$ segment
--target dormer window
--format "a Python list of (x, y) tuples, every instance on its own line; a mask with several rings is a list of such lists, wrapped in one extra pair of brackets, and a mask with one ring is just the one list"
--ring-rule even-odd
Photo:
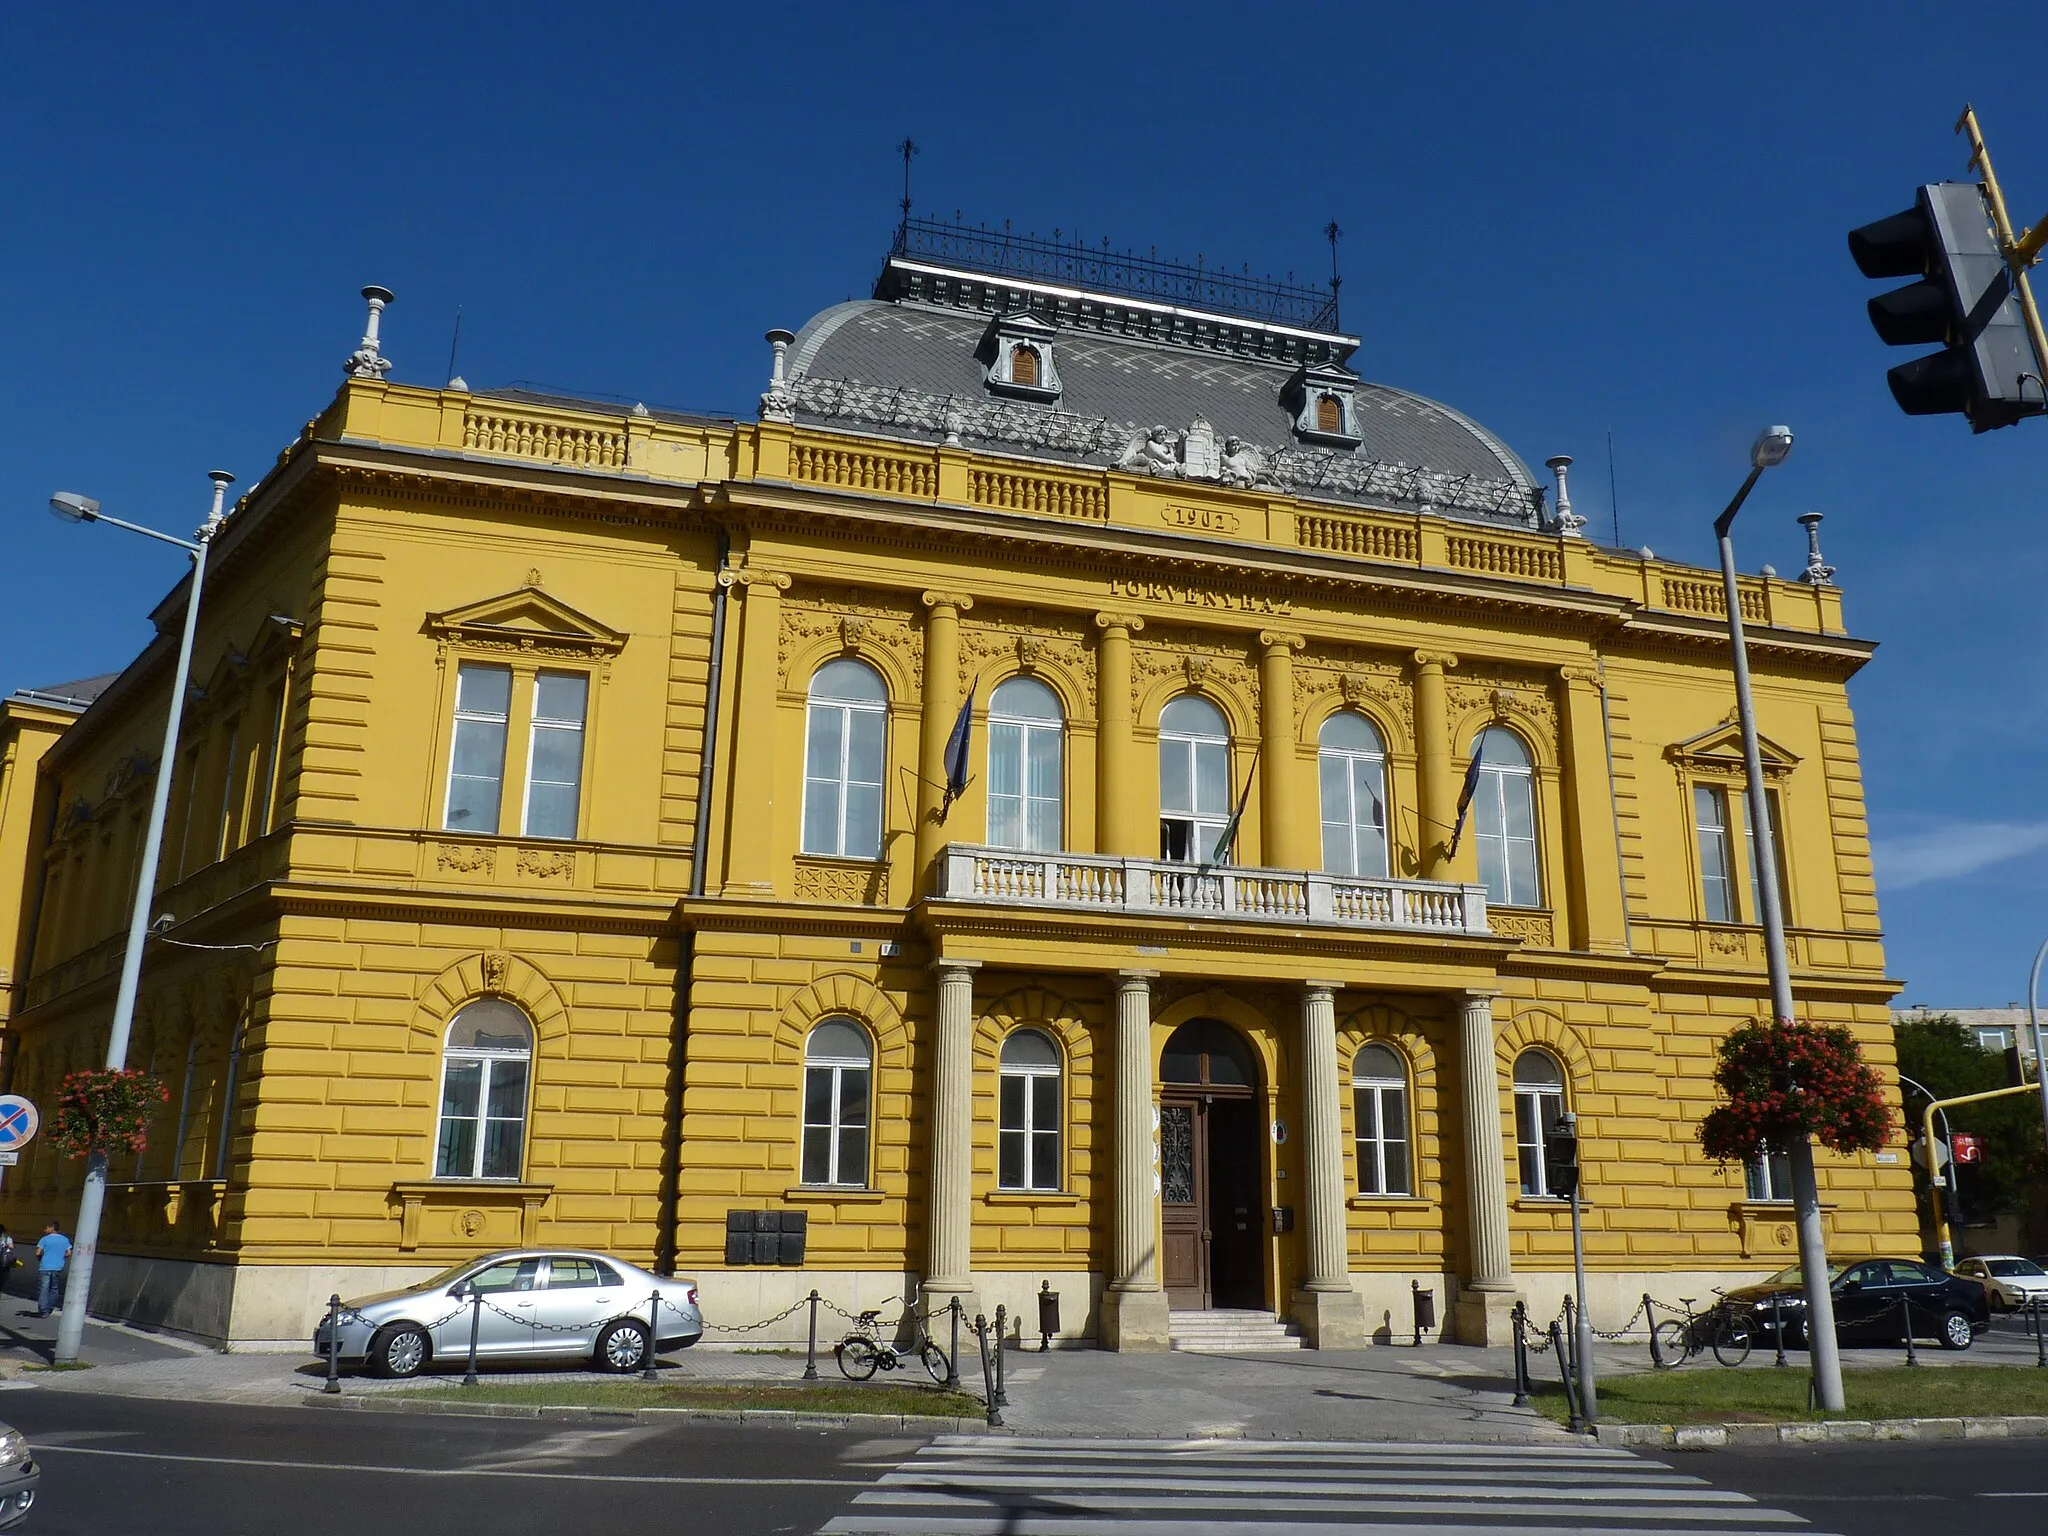
[(1363, 438), (1357, 427), (1355, 393), (1357, 376), (1342, 368), (1327, 364), (1302, 367), (1288, 382), (1281, 394), (1281, 404), (1292, 416), (1295, 435), (1301, 442), (1355, 449)]
[(978, 355), (984, 366), (985, 382), (991, 393), (1048, 402), (1057, 401), (1062, 391), (1055, 355), (1056, 327), (1026, 312), (1019, 311), (1001, 315), (992, 322)]

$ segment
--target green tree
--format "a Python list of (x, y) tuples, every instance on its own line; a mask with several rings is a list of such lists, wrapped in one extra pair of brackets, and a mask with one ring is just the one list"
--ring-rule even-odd
[[(1949, 1129), (1976, 1133), (1983, 1145), (1983, 1162), (1957, 1168), (1964, 1221), (1988, 1221), (2001, 1213), (2025, 1211), (2042, 1167), (2043, 1129), (2038, 1098), (2016, 1096), (1947, 1111)], [(1981, 1048), (1971, 1033), (1950, 1014), (1900, 1021), (1895, 1028), (1899, 1071), (1943, 1099), (2008, 1087), (2004, 1056)], [(1905, 1094), (1909, 1141), (1919, 1137), (1927, 1099), (1908, 1088)], [(1925, 1220), (1928, 1203), (1924, 1155), (1914, 1158), (1915, 1191)]]

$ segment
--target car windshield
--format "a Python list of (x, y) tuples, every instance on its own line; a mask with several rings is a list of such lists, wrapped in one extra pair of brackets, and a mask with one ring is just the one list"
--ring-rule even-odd
[(428, 1291), (450, 1284), (476, 1267), (477, 1260), (469, 1260), (455, 1265), (433, 1276), (414, 1283), (404, 1288), (409, 1292), (421, 1292)]
[[(1802, 1285), (1802, 1271), (1800, 1266), (1794, 1265), (1771, 1276), (1761, 1283), (1765, 1285)], [(1830, 1283), (1840, 1278), (1849, 1266), (1844, 1262), (1829, 1265), (1829, 1277)]]
[(2044, 1272), (2041, 1266), (2029, 1260), (2015, 1258), (2011, 1259), (1998, 1259), (1986, 1261), (1985, 1266), (1993, 1276), (2002, 1277), (2042, 1276)]

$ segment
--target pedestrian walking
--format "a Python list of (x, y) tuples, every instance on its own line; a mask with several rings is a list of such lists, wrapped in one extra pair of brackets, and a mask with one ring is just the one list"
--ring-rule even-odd
[(61, 1303), (63, 1277), (72, 1248), (71, 1241), (61, 1233), (58, 1223), (53, 1220), (46, 1223), (44, 1235), (36, 1245), (38, 1264), (38, 1285), (36, 1317), (49, 1317)]
[(7, 1280), (18, 1261), (15, 1242), (12, 1235), (4, 1225), (0, 1223), (0, 1290), (4, 1290)]

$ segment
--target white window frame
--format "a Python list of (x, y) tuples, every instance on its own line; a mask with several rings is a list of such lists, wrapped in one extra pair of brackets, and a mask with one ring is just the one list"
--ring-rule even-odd
[[(1217, 838), (1229, 823), (1233, 787), (1228, 720), (1212, 702), (1198, 694), (1181, 694), (1162, 707), (1159, 732), (1160, 766), (1160, 822), (1185, 822), (1191, 827), (1187, 858), (1176, 861), (1198, 866), (1212, 862)], [(1223, 723), (1221, 735), (1169, 729), (1164, 723), (1165, 713), (1179, 698), (1194, 697), (1214, 711)], [(1205, 748), (1220, 752), (1222, 759), (1223, 804), (1219, 812), (1198, 811), (1201, 754)], [(1165, 789), (1165, 757), (1170, 750), (1185, 753), (1191, 805), (1184, 809), (1167, 807)]]
[[(1473, 741), (1472, 752), (1480, 753), (1488, 734), (1499, 730), (1517, 743), (1526, 762), (1510, 765), (1481, 762), (1473, 809), (1475, 843), (1481, 847), (1490, 842), (1499, 846), (1503, 890), (1496, 891), (1489, 887), (1488, 900), (1495, 905), (1515, 907), (1541, 907), (1542, 899), (1541, 841), (1533, 755), (1520, 735), (1503, 726), (1488, 726)], [(1512, 779), (1527, 798), (1529, 829), (1527, 838), (1508, 835), (1507, 797)], [(1529, 849), (1529, 873), (1533, 889), (1519, 889), (1511, 849), (1525, 843)]]
[[(805, 1041), (803, 1091), (800, 1103), (799, 1178), (804, 1187), (827, 1188), (867, 1188), (874, 1155), (874, 1041), (855, 1020), (839, 1014), (814, 1024)], [(844, 1133), (852, 1128), (842, 1117), (846, 1073), (858, 1070), (865, 1078), (862, 1099), (864, 1106), (862, 1166), (852, 1179), (841, 1165)], [(829, 1023), (842, 1023), (860, 1033), (866, 1054), (860, 1061), (848, 1056), (813, 1055), (813, 1041), (819, 1030)], [(822, 1180), (811, 1179), (805, 1163), (811, 1131), (827, 1131), (826, 1177)], [(830, 1089), (828, 1117), (824, 1122), (812, 1122), (809, 1112), (812, 1073), (826, 1074)]]
[[(532, 675), (531, 706), (520, 820), (523, 837), (574, 842), (583, 828), (582, 805), (587, 750), (587, 728), (591, 698), (591, 674), (576, 669), (543, 668)], [(565, 834), (536, 832), (532, 825), (532, 800), (535, 784), (560, 786), (564, 781), (539, 779), (537, 774), (538, 748), (544, 732), (575, 735), (577, 776), (572, 786), (575, 792), (575, 810), (572, 828)], [(540, 713), (541, 681), (549, 676), (581, 678), (584, 687), (582, 715), (572, 722), (565, 717), (546, 717)]]
[[(1742, 917), (1738, 901), (1732, 830), (1730, 822), (1730, 796), (1723, 786), (1696, 782), (1692, 787), (1693, 820), (1700, 877), (1702, 912), (1704, 919), (1711, 922), (1738, 923)], [(1710, 841), (1719, 852), (1720, 873), (1712, 872), (1709, 852)], [(1701, 813), (1710, 806), (1718, 816), (1718, 824), (1708, 822)], [(1714, 910), (1717, 887), (1720, 900), (1720, 912)]]
[[(456, 675), (447, 771), (441, 823), (444, 830), (497, 836), (502, 817), (506, 757), (509, 751), (509, 726), (512, 692), (516, 682), (512, 668), (506, 664), (475, 661), (458, 661)], [(449, 822), (458, 776), (456, 770), (461, 735), (465, 723), (497, 726), (502, 733), (496, 778), (497, 800), (490, 827), (485, 828), (455, 826)], [(462, 708), (462, 673), (470, 668), (501, 672), (507, 675), (507, 705), (503, 714)], [(466, 782), (485, 782), (476, 776), (462, 776)]]
[[(803, 760), (804, 786), (800, 851), (804, 855), (878, 861), (886, 834), (887, 799), (882, 782), (861, 782), (862, 791), (873, 790), (877, 807), (876, 845), (871, 851), (847, 851), (847, 809), (855, 783), (849, 776), (853, 728), (856, 716), (878, 716), (882, 729), (880, 761), (884, 778), (887, 772), (888, 750), (886, 681), (875, 673), (886, 695), (881, 700), (861, 701), (816, 697), (817, 676), (814, 672), (807, 702)], [(822, 712), (833, 711), (840, 715), (839, 752), (836, 781), (816, 780), (810, 773), (812, 735)], [(812, 782), (837, 782), (837, 820), (826, 838), (812, 822), (809, 787)], [(873, 672), (866, 662), (849, 659)]]
[[(1365, 715), (1340, 710), (1325, 721), (1318, 738), (1318, 792), (1323, 840), (1322, 858), (1324, 871), (1363, 878), (1386, 878), (1390, 872), (1389, 833), (1384, 736)], [(1360, 720), (1380, 743), (1378, 750), (1322, 743), (1321, 735), (1328, 732), (1332, 723), (1345, 717)], [(1330, 760), (1343, 763), (1345, 804), (1341, 816), (1334, 816), (1325, 798), (1324, 764)], [(1376, 793), (1377, 821), (1360, 819), (1356, 793), (1358, 764), (1370, 764), (1371, 787)], [(1337, 827), (1342, 829), (1351, 868), (1336, 869), (1330, 857), (1330, 835)], [(1360, 858), (1361, 839), (1375, 847), (1376, 857), (1368, 861)]]
[[(1005, 712), (999, 702), (1005, 688), (1016, 681), (1029, 681), (1045, 688), (1058, 708), (1058, 694), (1035, 679), (1011, 678), (998, 685), (991, 695), (986, 724), (988, 772), (986, 835), (988, 846), (1034, 852), (1058, 852), (1064, 849), (1064, 717), (1053, 719)], [(998, 727), (1016, 731), (1018, 795), (998, 795), (995, 766)], [(1036, 737), (1053, 736), (1056, 756), (1055, 789), (1051, 796), (1031, 794), (1030, 769)], [(1013, 803), (1021, 841), (1011, 844), (999, 840), (997, 832), (998, 802)], [(1035, 846), (1031, 833), (1034, 807), (1050, 807), (1054, 833), (1050, 846)]]
[[(1059, 1043), (1043, 1029), (1024, 1029), (1007, 1036), (999, 1060), (998, 1087), (998, 1188), (1006, 1191), (1042, 1193), (1059, 1192), (1063, 1187), (1064, 1068)], [(1052, 1063), (1024, 1063), (1005, 1060), (1009, 1043), (1025, 1033), (1045, 1040), (1056, 1056)], [(1021, 1135), (1023, 1143), (1023, 1183), (1005, 1182), (1002, 1176), (1004, 1143)], [(1054, 1121), (1050, 1127), (1037, 1123), (1037, 1083), (1049, 1079), (1054, 1083)], [(1022, 1124), (1013, 1124), (1006, 1118), (1003, 1085), (1013, 1080), (1022, 1082)], [(1040, 1138), (1051, 1137), (1053, 1176), (1050, 1182), (1038, 1182), (1036, 1175)]]
[[(1538, 1056), (1554, 1065), (1562, 1082), (1558, 1084), (1523, 1084), (1517, 1076), (1513, 1083), (1515, 1101), (1519, 1188), (1525, 1197), (1563, 1199), (1548, 1189), (1545, 1153), (1552, 1128), (1568, 1107), (1569, 1074), (1559, 1056), (1535, 1046), (1516, 1056), (1516, 1068), (1525, 1057)], [(1535, 1133), (1533, 1142), (1526, 1133), (1532, 1125)]]
[[(1354, 1140), (1358, 1165), (1358, 1193), (1370, 1197), (1406, 1197), (1415, 1194), (1414, 1143), (1408, 1118), (1409, 1082), (1405, 1054), (1385, 1041), (1368, 1041), (1353, 1057)], [(1394, 1055), (1400, 1075), (1392, 1077), (1361, 1073), (1357, 1064), (1368, 1048), (1377, 1047)], [(1389, 1143), (1401, 1146), (1404, 1175), (1399, 1189), (1389, 1187), (1386, 1154)], [(1372, 1133), (1364, 1131), (1358, 1111), (1359, 1099), (1369, 1096), (1373, 1104)], [(1390, 1122), (1398, 1127), (1399, 1136), (1387, 1135)], [(1388, 1111), (1391, 1097), (1394, 1112)]]
[[(1787, 927), (1792, 925), (1789, 861), (1783, 839), (1784, 818), (1777, 791), (1766, 786), (1765, 798), (1771, 825), (1771, 838), (1777, 876), (1781, 919)], [(1751, 912), (1757, 924), (1763, 921), (1754, 821), (1747, 790), (1740, 795), (1742, 803)]]
[(1748, 1201), (1754, 1203), (1790, 1203), (1793, 1199), (1789, 1156), (1783, 1153), (1768, 1152), (1745, 1166), (1745, 1194)]
[[(436, 1101), (434, 1178), (438, 1180), (461, 1182), (519, 1182), (523, 1175), (530, 1142), (531, 1105), (534, 1080), (535, 1036), (531, 1020), (524, 1019), (529, 1043), (522, 1049), (458, 1047), (447, 1044), (468, 1005), (454, 1014), (444, 1035), (441, 1075)], [(517, 1121), (519, 1136), (518, 1165), (511, 1174), (486, 1174), (482, 1171), (489, 1139), (487, 1132), (493, 1117), (489, 1115), (493, 1075), (514, 1062), (521, 1065), (525, 1081)], [(481, 1064), (474, 1114), (454, 1118), (446, 1112), (449, 1067), (456, 1062), (477, 1062)], [(468, 1119), (473, 1128), (470, 1172), (443, 1170), (441, 1151), (444, 1127), (450, 1118)]]

